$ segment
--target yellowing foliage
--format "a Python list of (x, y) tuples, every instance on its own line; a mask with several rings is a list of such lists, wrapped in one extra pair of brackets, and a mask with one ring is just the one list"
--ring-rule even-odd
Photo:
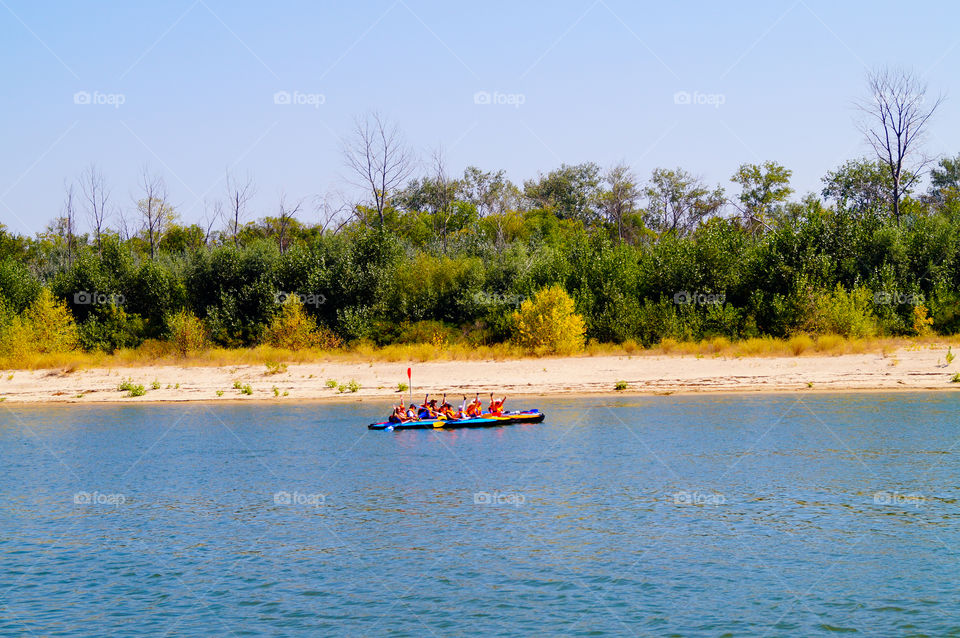
[(928, 308), (923, 304), (913, 306), (913, 318), (912, 327), (915, 334), (921, 336), (929, 334), (932, 330), (933, 319), (928, 316)]
[(514, 330), (514, 338), (519, 345), (536, 353), (569, 354), (583, 350), (584, 346), (585, 324), (582, 316), (576, 313), (573, 300), (561, 286), (554, 285), (538, 292), (532, 300), (524, 300), (519, 310), (513, 314)]
[(170, 319), (169, 324), (171, 333), (170, 342), (173, 349), (179, 356), (184, 357), (204, 350), (209, 346), (207, 331), (202, 321), (188, 311), (182, 310)]
[(302, 303), (298, 297), (291, 295), (283, 305), (280, 313), (271, 322), (265, 330), (263, 341), (276, 348), (283, 348), (295, 351), (314, 348), (327, 349), (339, 348), (342, 344), (340, 339), (328, 329), (318, 326), (315, 320), (307, 314)]
[(79, 344), (79, 333), (72, 314), (64, 302), (57, 300), (48, 288), (43, 288), (38, 296), (23, 312), (20, 316), (15, 316), (4, 326), (0, 335), (0, 351), (4, 356), (13, 357), (29, 354), (63, 353), (75, 350)]

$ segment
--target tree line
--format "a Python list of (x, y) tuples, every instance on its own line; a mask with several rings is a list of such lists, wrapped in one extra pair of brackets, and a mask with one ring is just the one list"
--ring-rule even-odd
[[(358, 121), (343, 147), (344, 163), (366, 197), (347, 203), (328, 196), (311, 201), (280, 195), (272, 211), (255, 219), (250, 206), (257, 188), (251, 177), (225, 176), (222, 198), (205, 203), (199, 223), (181, 223), (162, 176), (144, 168), (131, 206), (119, 206), (103, 173), (93, 164), (65, 186), (64, 208), (45, 231), (29, 237), (0, 229), (0, 334), (35, 310), (38, 298), (64, 304), (76, 326), (78, 347), (107, 351), (182, 338), (185, 324), (220, 346), (247, 346), (275, 339), (277, 322), (293, 299), (322, 344), (424, 342), (495, 343), (518, 337), (515, 312), (524, 300), (557, 286), (570, 297), (589, 340), (653, 344), (665, 339), (741, 338), (818, 332), (848, 335), (950, 333), (960, 330), (960, 214), (960, 156), (934, 159), (923, 154), (923, 133), (940, 104), (910, 73), (881, 70), (870, 74), (860, 124), (874, 155), (850, 160), (824, 175), (820, 192), (794, 198), (790, 170), (776, 161), (740, 165), (725, 189), (681, 168), (657, 168), (643, 181), (624, 163), (605, 168), (591, 162), (561, 166), (516, 185), (501, 171), (472, 167), (452, 176), (440, 150), (420, 165), (397, 127), (375, 113)], [(303, 221), (309, 208), (319, 221)]]

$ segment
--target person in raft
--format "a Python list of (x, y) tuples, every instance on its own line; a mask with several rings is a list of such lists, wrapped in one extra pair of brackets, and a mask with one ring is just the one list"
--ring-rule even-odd
[(492, 393), (490, 393), (490, 402), (488, 410), (489, 413), (495, 416), (501, 416), (503, 412), (503, 406), (506, 400), (506, 396), (499, 400), (495, 400)]
[(482, 407), (479, 398), (479, 394), (477, 393), (476, 397), (470, 404), (466, 406), (465, 414), (467, 418), (475, 418), (480, 416), (482, 411)]
[(418, 421), (419, 419), (417, 411), (412, 403), (408, 409), (404, 405), (403, 399), (401, 398), (400, 404), (395, 407), (388, 420), (390, 423), (402, 423), (412, 421)]
[(387, 420), (391, 423), (402, 423), (407, 420), (406, 415), (406, 410), (401, 399), (400, 405), (394, 406), (393, 411)]
[(448, 419), (453, 419), (458, 418), (456, 414), (453, 410), (452, 406), (446, 399), (445, 393), (443, 396), (442, 403), (438, 410), (439, 414)]
[(436, 399), (429, 399), (429, 394), (425, 395), (424, 403), (420, 405), (419, 414), (420, 419), (433, 419), (437, 418), (440, 412)]

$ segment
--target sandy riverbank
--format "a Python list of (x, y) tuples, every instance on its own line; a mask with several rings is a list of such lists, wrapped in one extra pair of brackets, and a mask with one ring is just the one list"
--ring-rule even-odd
[[(625, 380), (631, 393), (715, 392), (811, 390), (960, 389), (960, 384), (949, 381), (960, 368), (960, 361), (945, 364), (946, 347), (900, 349), (894, 352), (851, 355), (779, 357), (611, 356), (527, 359), (500, 361), (437, 361), (412, 364), (415, 397), (426, 392), (458, 395), (492, 391), (523, 395), (613, 393), (616, 382)], [(288, 365), (286, 370), (270, 375), (264, 366), (203, 367), (155, 366), (104, 369), (5, 371), (0, 378), (0, 396), (8, 403), (66, 402), (83, 403), (110, 401), (139, 402), (147, 401), (348, 399), (397, 397), (398, 383), (406, 382), (406, 363), (320, 362)], [(127, 377), (148, 389), (144, 397), (129, 398), (116, 387)], [(361, 387), (356, 393), (341, 393), (325, 384), (330, 378), (343, 385), (354, 379)], [(249, 385), (253, 392), (248, 396), (233, 388), (236, 382)], [(155, 380), (161, 388), (150, 389)]]

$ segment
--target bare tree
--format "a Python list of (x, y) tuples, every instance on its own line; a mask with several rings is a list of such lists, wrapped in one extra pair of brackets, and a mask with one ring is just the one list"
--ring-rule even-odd
[(74, 184), (65, 182), (65, 195), (63, 215), (64, 228), (67, 240), (67, 253), (68, 265), (72, 265), (75, 246), (75, 236), (74, 232), (75, 228), (74, 195)]
[(933, 159), (923, 155), (920, 148), (926, 125), (944, 99), (942, 95), (927, 104), (927, 87), (918, 76), (909, 71), (884, 68), (868, 73), (867, 80), (870, 97), (858, 103), (858, 108), (864, 115), (860, 128), (868, 142), (889, 173), (891, 180), (891, 198), (894, 216), (898, 225), (900, 220), (900, 205), (904, 191), (910, 188)]
[(97, 247), (98, 254), (102, 254), (102, 235), (106, 228), (106, 221), (109, 215), (108, 204), (110, 196), (110, 192), (102, 172), (98, 170), (95, 164), (91, 163), (81, 174), (80, 182), (86, 208), (86, 212), (92, 226)]
[(341, 193), (337, 192), (335, 193), (328, 193), (322, 196), (317, 196), (315, 200), (315, 209), (321, 221), (320, 226), (321, 234), (327, 233), (328, 228), (333, 228), (332, 233), (334, 235), (355, 216), (350, 212), (355, 209), (348, 204)]
[(281, 254), (285, 253), (288, 247), (290, 239), (289, 233), (297, 215), (301, 211), (303, 200), (299, 200), (293, 204), (288, 206), (286, 202), (286, 197), (285, 193), (281, 193), (279, 197), (279, 211), (277, 223), (277, 229), (278, 241)]
[(150, 247), (150, 257), (155, 258), (157, 248), (164, 232), (173, 218), (173, 211), (168, 202), (167, 188), (162, 177), (151, 172), (147, 166), (141, 170), (140, 181), (142, 196), (136, 203)]
[(380, 227), (384, 226), (384, 211), (388, 206), (392, 193), (403, 185), (411, 174), (415, 165), (413, 152), (406, 144), (396, 125), (389, 123), (376, 112), (356, 121), (352, 137), (344, 143), (343, 152), (346, 166), (354, 173), (358, 185), (369, 190), (375, 208), (378, 214)]
[(242, 182), (238, 182), (227, 173), (226, 178), (226, 183), (228, 226), (228, 230), (232, 236), (235, 246), (239, 246), (239, 233), (247, 213), (248, 204), (255, 194), (256, 190), (252, 177), (248, 174)]
[(208, 246), (212, 238), (214, 227), (218, 225), (223, 217), (223, 205), (221, 201), (216, 200), (211, 203), (205, 200), (204, 203), (204, 212), (202, 218), (202, 227), (204, 231), (204, 245)]
[(130, 214), (121, 207), (117, 210), (118, 216), (118, 233), (121, 241), (126, 242), (132, 237), (131, 229)]

